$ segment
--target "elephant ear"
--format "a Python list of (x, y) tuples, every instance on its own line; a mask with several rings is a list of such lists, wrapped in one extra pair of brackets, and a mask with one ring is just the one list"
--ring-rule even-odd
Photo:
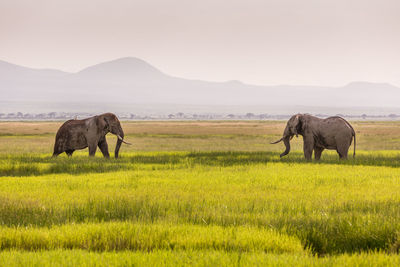
[(308, 125), (307, 120), (306, 119), (302, 117), (301, 120), (301, 125), (302, 123), (301, 127), (303, 134), (305, 132)]
[(97, 119), (97, 123), (98, 129), (102, 130), (106, 130), (109, 129), (109, 124), (107, 118), (102, 116), (99, 116)]
[(295, 136), (298, 137), (298, 134), (297, 129), (298, 125), (300, 122), (300, 116), (299, 114), (295, 116), (290, 126), (292, 129), (293, 134), (297, 135)]

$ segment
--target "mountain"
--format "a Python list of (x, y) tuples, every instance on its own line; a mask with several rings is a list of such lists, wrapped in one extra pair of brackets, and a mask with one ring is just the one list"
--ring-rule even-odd
[(107, 62), (101, 63), (84, 69), (75, 74), (75, 78), (79, 79), (90, 80), (97, 80), (101, 79), (102, 82), (117, 82), (122, 84), (127, 84), (136, 83), (139, 81), (150, 81), (156, 79), (164, 79), (168, 76), (162, 73), (162, 72), (141, 59), (136, 58), (126, 57)]
[(51, 69), (33, 69), (12, 64), (4, 61), (0, 61), (0, 81), (13, 81), (21, 79), (32, 80), (36, 80), (42, 77), (48, 78), (61, 77), (68, 74), (68, 73), (57, 70)]
[(18, 110), (18, 103), (62, 103), (79, 103), (83, 106), (88, 103), (106, 103), (110, 104), (125, 103), (147, 104), (151, 105), (166, 104), (197, 105), (255, 105), (269, 107), (283, 106), (288, 107), (299, 106), (308, 107), (400, 107), (400, 88), (384, 83), (353, 82), (341, 87), (280, 85), (276, 86), (259, 86), (246, 84), (235, 80), (224, 82), (211, 82), (178, 78), (166, 74), (141, 59), (130, 57), (126, 57), (88, 67), (76, 73), (70, 73), (49, 69), (34, 69), (0, 61), (0, 92), (3, 102), (13, 102)]

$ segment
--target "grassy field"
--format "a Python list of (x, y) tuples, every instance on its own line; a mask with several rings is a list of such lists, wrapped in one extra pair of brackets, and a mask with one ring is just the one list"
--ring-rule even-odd
[[(346, 265), (369, 266), (399, 266), (400, 230), (400, 122), (352, 122), (357, 134), (357, 158), (339, 162), (336, 152), (324, 152), (321, 162), (307, 162), (303, 159), (301, 138), (293, 139), (293, 152), (281, 160), (278, 154), (284, 150), (283, 144), (270, 146), (269, 142), (281, 137), (285, 122), (123, 122), (126, 138), (133, 146), (122, 145), (119, 159), (103, 159), (99, 150), (96, 157), (89, 159), (87, 150), (82, 150), (70, 158), (63, 155), (55, 159), (51, 158), (55, 134), (61, 122), (0, 122), (0, 265), (13, 266), (43, 266), (82, 265), (111, 266), (144, 265), (247, 266), (251, 265), (268, 266), (341, 266)], [(112, 151), (117, 138), (110, 135), (108, 142)]]

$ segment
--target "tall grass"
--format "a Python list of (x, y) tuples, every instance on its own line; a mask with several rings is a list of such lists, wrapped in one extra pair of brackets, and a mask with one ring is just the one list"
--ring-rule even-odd
[(400, 255), (389, 255), (381, 253), (367, 253), (349, 255), (331, 256), (319, 258), (308, 255), (290, 254), (277, 254), (258, 252), (229, 252), (217, 250), (159, 250), (148, 252), (137, 251), (107, 252), (100, 253), (83, 250), (60, 250), (35, 252), (17, 251), (13, 250), (0, 252), (0, 262), (5, 266), (74, 266), (186, 266), (265, 266), (269, 267), (282, 266), (302, 266), (306, 267), (313, 266), (400, 266)]
[(181, 250), (197, 250), (202, 249), (245, 252), (254, 252), (259, 251), (273, 253), (306, 253), (298, 239), (267, 229), (241, 226), (237, 227), (204, 226), (184, 225), (152, 224), (148, 225), (119, 222), (111, 223), (89, 224), (56, 226), (49, 228), (0, 228), (0, 250), (9, 249), (36, 250), (69, 249), (83, 249), (94, 251), (136, 250), (145, 251), (150, 251), (162, 249)]
[[(52, 159), (44, 156), (5, 157), (0, 168), (8, 168), (6, 164), (26, 163), (31, 169), (8, 169), (11, 176), (0, 179), (0, 224), (10, 227), (25, 226), (49, 227), (56, 225), (91, 222), (124, 221), (147, 223), (168, 223), (202, 225), (216, 225), (226, 227), (241, 225), (272, 228), (282, 233), (297, 236), (305, 247), (309, 247), (318, 254), (365, 251), (377, 249), (388, 250), (396, 240), (400, 222), (400, 200), (398, 179), (400, 171), (390, 159), (397, 156), (397, 152), (380, 152), (379, 161), (373, 161), (378, 156), (364, 151), (356, 162), (349, 161), (345, 162), (332, 158), (320, 163), (305, 162), (299, 154), (280, 163), (277, 155), (264, 153), (225, 152), (203, 153), (188, 152), (162, 153), (130, 153), (119, 160), (90, 159), (84, 157)], [(24, 175), (17, 178), (17, 174)]]

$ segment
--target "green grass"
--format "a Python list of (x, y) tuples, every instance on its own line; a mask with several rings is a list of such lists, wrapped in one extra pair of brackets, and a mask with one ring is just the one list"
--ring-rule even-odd
[[(160, 129), (146, 134), (132, 132), (130, 141), (143, 138), (155, 141), (149, 146), (140, 145), (142, 152), (125, 145), (119, 159), (103, 159), (99, 153), (95, 158), (88, 158), (86, 150), (76, 152), (72, 158), (64, 156), (51, 158), (51, 143), (45, 133), (37, 138), (28, 135), (0, 136), (0, 262), (19, 265), (161, 265), (237, 266), (242, 265), (278, 266), (295, 265), (305, 266), (382, 265), (398, 265), (400, 241), (400, 150), (377, 150), (374, 143), (370, 147), (363, 138), (377, 139), (387, 124), (378, 124), (375, 131), (361, 137), (362, 148), (357, 151), (356, 159), (341, 162), (334, 151), (325, 151), (320, 162), (306, 162), (300, 150), (301, 144), (298, 139), (288, 157), (278, 158), (283, 146), (266, 145), (260, 152), (260, 137), (241, 132), (233, 133), (227, 130), (195, 133), (191, 130), (166, 133)], [(272, 133), (263, 139), (276, 137)], [(392, 132), (390, 140), (397, 138)]]

